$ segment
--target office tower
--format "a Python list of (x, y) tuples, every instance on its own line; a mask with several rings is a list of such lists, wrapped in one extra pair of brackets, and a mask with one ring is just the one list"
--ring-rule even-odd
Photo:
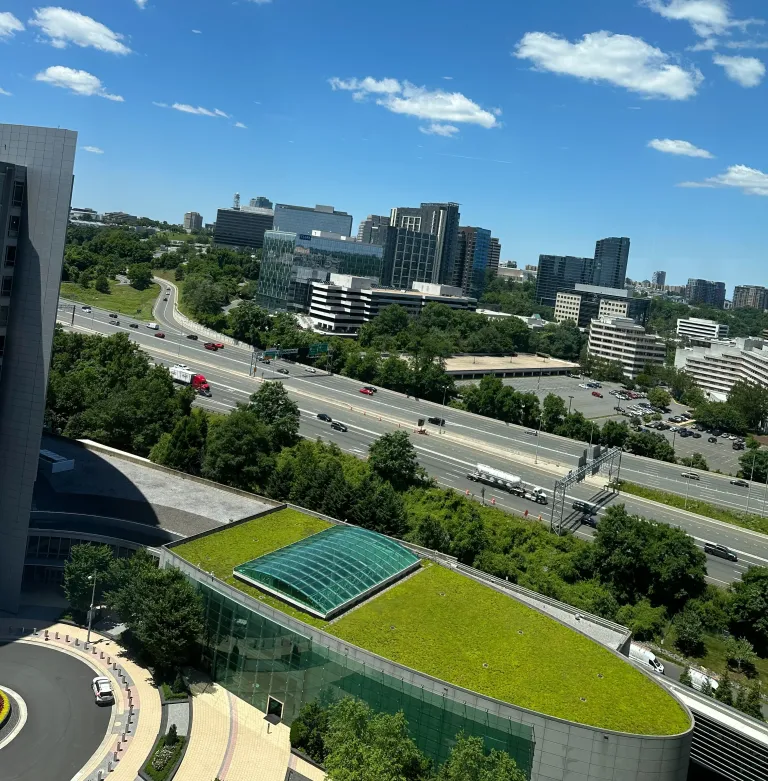
[(492, 237), (489, 249), (489, 261), (488, 266), (492, 277), (496, 277), (500, 263), (501, 249), (499, 238)]
[(685, 294), (687, 300), (689, 304), (704, 304), (713, 306), (717, 308), (723, 309), (725, 304), (725, 284), (722, 282), (710, 281), (702, 279), (689, 278)]
[(654, 271), (652, 277), (652, 283), (655, 287), (662, 288), (666, 285), (666, 271)]
[(345, 212), (336, 211), (333, 206), (318, 205), (313, 208), (277, 203), (274, 210), (274, 230), (309, 235), (315, 230), (337, 234), (350, 237), (352, 228), (352, 215)]
[(475, 227), (460, 227), (458, 235), (456, 264), (455, 262), (453, 284), (461, 289), (465, 295), (480, 299), (484, 291), (486, 282), (486, 273), (490, 264), (491, 231)]
[(272, 230), (265, 233), (257, 295), (259, 304), (271, 310), (288, 311), (306, 311), (309, 307), (312, 282), (328, 282), (331, 273), (371, 278), (378, 284), (382, 274), (384, 247), (362, 243), (348, 236), (316, 230), (309, 234)]
[(460, 216), (458, 203), (422, 203), (420, 207), (396, 207), (391, 210), (390, 225), (396, 228), (405, 228), (413, 231), (434, 234), (437, 238), (437, 261), (433, 271), (433, 278), (425, 281), (442, 284), (452, 284), (458, 249), (458, 236)]
[(762, 311), (768, 309), (768, 289), (762, 286), (746, 285), (734, 287), (733, 306), (734, 309), (743, 308), (757, 309)]
[(588, 340), (587, 351), (590, 356), (621, 364), (625, 376), (634, 379), (650, 365), (663, 365), (666, 357), (666, 344), (662, 338), (651, 334), (647, 334), (645, 328), (639, 325), (631, 318), (604, 316), (591, 321)]
[(625, 284), (630, 246), (630, 239), (625, 237), (620, 238), (611, 237), (597, 241), (591, 279), (590, 284), (601, 287), (616, 288), (623, 288)]
[(579, 328), (588, 328), (592, 320), (604, 317), (619, 317), (633, 319), (638, 325), (646, 326), (649, 318), (651, 298), (634, 298), (626, 288), (619, 289), (603, 288), (590, 285), (576, 284), (572, 291), (561, 291), (557, 293), (554, 317), (555, 321), (559, 323), (570, 320), (576, 323)]
[(250, 206), (253, 207), (260, 208), (273, 209), (273, 202), (267, 198), (263, 196), (258, 196), (258, 197), (250, 199)]
[(201, 230), (203, 226), (203, 216), (196, 212), (189, 212), (184, 215), (183, 227), (187, 231)]
[(386, 230), (381, 281), (383, 286), (406, 290), (411, 288), (414, 282), (430, 282), (434, 279), (438, 255), (438, 237), (433, 233), (415, 231), (408, 228), (397, 228), (390, 226)]
[(360, 223), (357, 236), (358, 241), (371, 244), (385, 245), (386, 237), (386, 230), (390, 225), (390, 219), (388, 216), (370, 215)]
[(576, 284), (592, 284), (592, 268), (595, 260), (588, 258), (582, 258), (570, 256), (562, 256), (540, 255), (537, 274), (536, 302), (549, 307), (555, 307), (558, 292), (573, 290)]
[(77, 133), (69, 130), (0, 124), (0, 347), (0, 610), (14, 613), (18, 609), (34, 484), (37, 473), (47, 385), (72, 189)]
[(247, 249), (259, 249), (263, 247), (264, 236), (265, 232), (273, 228), (274, 213), (272, 210), (254, 207), (243, 207), (238, 209), (230, 208), (218, 209), (213, 242), (216, 246)]

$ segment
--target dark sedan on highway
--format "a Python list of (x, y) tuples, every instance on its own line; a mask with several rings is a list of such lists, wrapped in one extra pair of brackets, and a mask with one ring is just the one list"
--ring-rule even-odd
[(747, 481), (740, 479), (732, 479), (734, 480), (730, 480), (730, 484), (734, 486), (741, 487), (749, 487), (749, 485)]

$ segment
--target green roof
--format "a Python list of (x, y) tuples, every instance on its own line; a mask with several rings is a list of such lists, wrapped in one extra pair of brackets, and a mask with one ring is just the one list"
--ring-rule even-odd
[(267, 554), (234, 568), (235, 576), (301, 607), (322, 618), (329, 618), (378, 589), (418, 567), (420, 560), (403, 546), (380, 534), (359, 527), (336, 525), (288, 546)]
[(559, 718), (601, 728), (636, 734), (669, 735), (682, 733), (691, 726), (684, 709), (665, 689), (604, 647), (550, 617), (457, 572), (431, 564), (330, 623), (233, 577), (233, 569), (243, 562), (269, 553), (332, 527), (328, 523), (294, 510), (281, 510), (173, 547), (173, 552), (246, 593), (306, 623), (391, 660), (444, 681), (514, 705)]

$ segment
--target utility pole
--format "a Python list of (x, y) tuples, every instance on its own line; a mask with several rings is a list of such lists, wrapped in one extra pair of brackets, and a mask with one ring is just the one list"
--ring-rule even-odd
[(97, 579), (95, 571), (93, 574), (88, 576), (88, 580), (92, 582), (92, 594), (89, 613), (88, 616), (88, 627), (87, 638), (86, 643), (90, 643), (90, 638), (92, 625), (92, 621), (94, 609), (95, 597), (95, 591)]
[(538, 462), (538, 454), (541, 436), (541, 433), (543, 421), (543, 414), (540, 414), (539, 419), (539, 427), (537, 433), (537, 438), (535, 456), (535, 464), (539, 463)]

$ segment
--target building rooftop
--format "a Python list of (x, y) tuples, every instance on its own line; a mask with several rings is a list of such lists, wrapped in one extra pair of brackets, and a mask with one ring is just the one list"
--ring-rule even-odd
[(311, 615), (259, 588), (239, 581), (232, 572), (237, 566), (334, 527), (322, 519), (291, 509), (284, 509), (168, 547), (177, 555), (262, 602), (334, 636), (390, 660), (452, 684), (536, 712), (608, 730), (647, 735), (674, 735), (686, 731), (690, 725), (686, 712), (660, 685), (612, 652), (578, 632), (511, 597), (454, 570), (425, 561), (410, 575), (330, 622)]
[(445, 360), (445, 369), (447, 373), (474, 371), (480, 372), (485, 371), (515, 369), (525, 370), (529, 369), (535, 373), (556, 368), (571, 369), (577, 369), (579, 364), (553, 358), (543, 358), (535, 355), (525, 354), (520, 354), (515, 356), (501, 356), (503, 357), (465, 355), (450, 357)]

